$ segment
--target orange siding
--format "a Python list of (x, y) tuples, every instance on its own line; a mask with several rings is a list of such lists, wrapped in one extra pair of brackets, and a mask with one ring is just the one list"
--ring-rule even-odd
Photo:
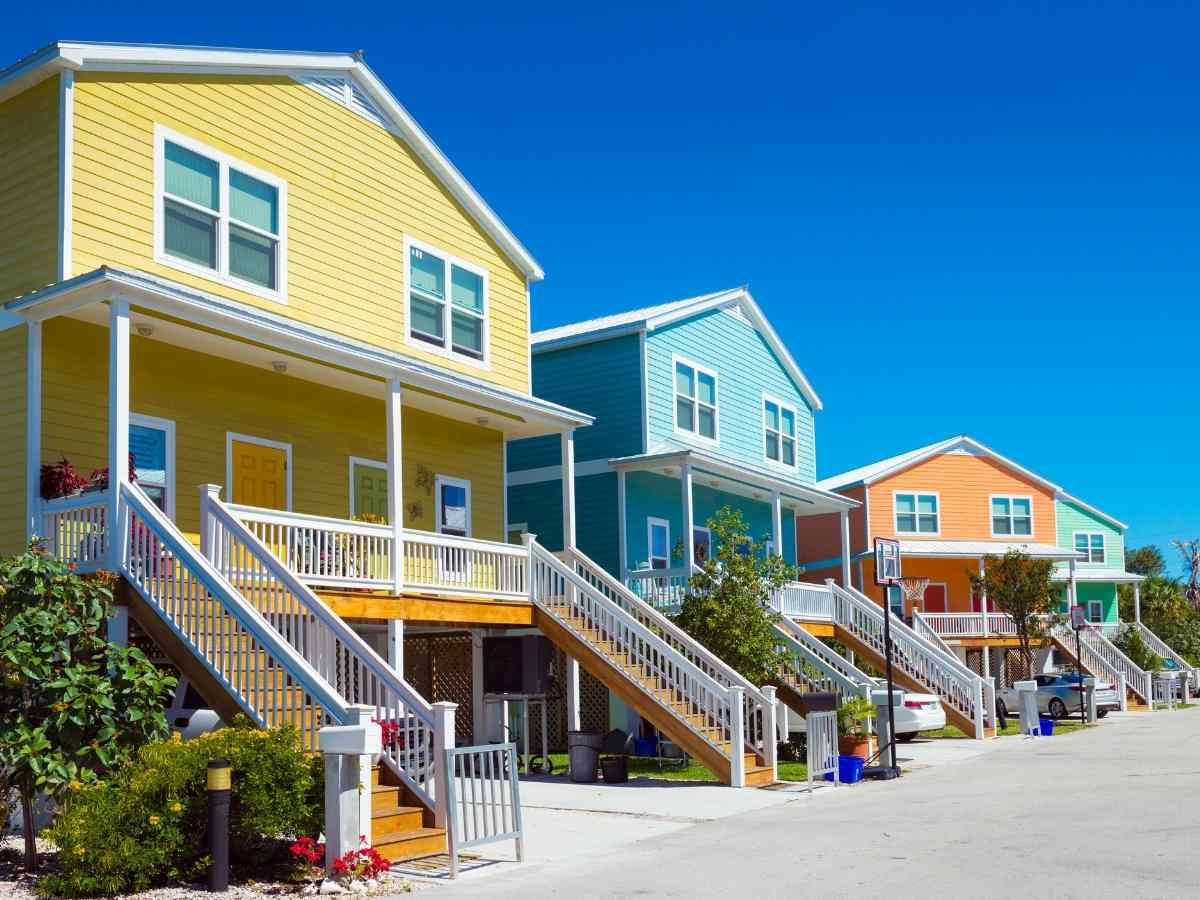
[[(978, 571), (978, 561), (971, 559), (925, 559), (908, 557), (902, 560), (902, 574), (906, 577), (928, 577), (931, 583), (941, 583), (947, 586), (947, 612), (971, 612), (971, 593), (970, 574)], [(864, 593), (882, 606), (884, 596), (884, 590), (874, 583), (874, 557), (868, 557), (863, 560), (863, 571), (866, 584)], [(910, 611), (906, 603), (906, 613)]]
[[(834, 513), (796, 518), (797, 560), (802, 564), (807, 561), (814, 562), (841, 557), (840, 514)], [(852, 554), (865, 548), (865, 534), (864, 530), (865, 510), (861, 506), (850, 510), (850, 543)], [(862, 503), (864, 499), (864, 487), (858, 486), (840, 493)]]
[[(1031, 496), (1033, 500), (1034, 541), (1052, 544), (1056, 542), (1053, 493), (992, 459), (958, 453), (950, 453), (937, 456), (869, 486), (871, 536), (894, 537), (893, 491), (936, 491), (939, 495), (940, 534), (931, 539), (954, 540), (991, 540), (989, 494), (1006, 494)], [(920, 539), (915, 536), (905, 535), (905, 540)]]

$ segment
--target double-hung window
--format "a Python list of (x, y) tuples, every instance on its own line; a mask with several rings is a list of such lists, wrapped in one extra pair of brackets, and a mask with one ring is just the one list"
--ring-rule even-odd
[(670, 568), (671, 558), (670, 535), (670, 527), (668, 521), (651, 517), (647, 521), (648, 553), (649, 569), (665, 569)]
[(690, 433), (703, 439), (713, 441), (717, 440), (718, 418), (717, 379), (716, 374), (697, 365), (677, 358), (674, 362), (675, 370), (675, 424), (678, 431)]
[(933, 535), (939, 533), (939, 520), (938, 497), (936, 493), (898, 493), (894, 494), (895, 527), (898, 534), (920, 534)]
[(156, 506), (171, 518), (175, 512), (175, 486), (174, 482), (175, 458), (175, 423), (170, 420), (130, 413), (129, 452), (133, 458), (137, 484)]
[(156, 259), (164, 264), (224, 282), (260, 295), (282, 300), (286, 292), (286, 182), (192, 140), (160, 128), (156, 130), (157, 232)]
[(487, 334), (487, 280), (485, 272), (436, 249), (408, 241), (407, 267), (409, 336), (413, 340), (437, 348), (448, 354), (478, 361), (484, 361)]
[(768, 461), (791, 467), (796, 466), (796, 411), (793, 407), (765, 396), (764, 401), (764, 424), (765, 456)]
[(1074, 536), (1076, 551), (1085, 555), (1081, 562), (1100, 563), (1105, 563), (1105, 548), (1104, 535), (1100, 533), (1077, 532)]
[(1030, 497), (1012, 496), (993, 496), (990, 500), (992, 536), (1029, 536), (1033, 535), (1032, 522), (1032, 501)]

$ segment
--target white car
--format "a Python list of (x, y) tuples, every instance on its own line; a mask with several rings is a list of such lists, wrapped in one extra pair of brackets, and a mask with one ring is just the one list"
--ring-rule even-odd
[(947, 721), (944, 709), (939, 698), (932, 694), (895, 690), (894, 695), (893, 714), (897, 741), (907, 742), (916, 738), (919, 732), (939, 730), (946, 727)]
[(189, 683), (186, 678), (180, 678), (177, 685), (171, 704), (165, 712), (168, 724), (186, 740), (215, 730), (221, 726), (220, 718), (206, 703)]

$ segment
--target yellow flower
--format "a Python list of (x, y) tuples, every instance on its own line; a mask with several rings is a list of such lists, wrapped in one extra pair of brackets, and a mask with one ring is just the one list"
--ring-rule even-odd
[(150, 816), (148, 820), (152, 826), (157, 826), (160, 821), (160, 816)]
[(74, 854), (80, 857), (84, 856), (87, 850), (82, 846), (78, 846), (73, 850)]
[(177, 731), (172, 733), (171, 740), (173, 742), (178, 743), (182, 741), (181, 733)]
[(174, 813), (179, 813), (182, 809), (182, 805), (178, 802), (174, 802), (169, 807), (170, 811)]
[(80, 781), (76, 779), (72, 779), (68, 784), (68, 788), (72, 791), (78, 791), (82, 789), (83, 785)]

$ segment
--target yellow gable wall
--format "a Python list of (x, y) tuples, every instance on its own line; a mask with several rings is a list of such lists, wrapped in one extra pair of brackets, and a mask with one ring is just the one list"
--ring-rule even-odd
[[(132, 335), (131, 340), (131, 410), (176, 421), (176, 518), (185, 532), (198, 532), (198, 484), (224, 484), (226, 431), (293, 444), (293, 509), (298, 512), (339, 517), (349, 516), (349, 455), (381, 460), (386, 458), (385, 413), (383, 400), (346, 392)], [(44, 325), (44, 364), (43, 463), (65, 456), (85, 475), (107, 463), (107, 330), (74, 320), (52, 319)], [(433, 486), (426, 489), (422, 472), (469, 479), (472, 486), (472, 534), (482, 539), (504, 540), (502, 435), (498, 432), (406, 407), (403, 418), (404, 506), (420, 505), (418, 517), (404, 516), (407, 527), (434, 530)]]
[[(288, 78), (80, 73), (76, 76), (74, 135), (73, 274), (78, 274), (106, 264), (143, 270), (443, 366), (527, 392), (529, 313), (524, 278), (400, 139), (334, 101)], [(153, 262), (153, 128), (158, 123), (288, 181), (287, 305)], [(490, 370), (425, 352), (405, 343), (404, 239), (406, 235), (488, 269)]]

